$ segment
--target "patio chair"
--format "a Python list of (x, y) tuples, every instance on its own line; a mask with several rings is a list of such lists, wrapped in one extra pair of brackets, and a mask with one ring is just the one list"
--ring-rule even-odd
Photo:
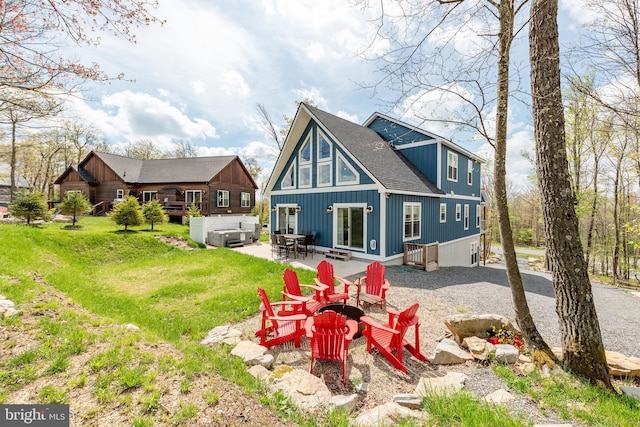
[[(348, 292), (349, 286), (354, 284), (343, 278), (334, 275), (334, 267), (330, 262), (323, 260), (317, 265), (317, 275), (315, 281), (316, 285), (325, 285), (324, 296), (326, 302), (331, 303), (342, 300), (345, 305), (350, 297)], [(344, 293), (336, 293), (335, 286), (338, 281), (338, 285), (342, 284), (344, 288)]]
[(349, 320), (343, 315), (330, 310), (327, 310), (308, 318), (305, 324), (306, 335), (310, 342), (311, 352), (311, 356), (309, 372), (313, 373), (314, 359), (338, 360), (342, 362), (342, 381), (344, 386), (346, 383), (346, 367), (348, 356), (348, 348), (350, 343), (358, 329), (356, 320)]
[[(289, 300), (305, 302), (305, 313), (310, 316), (326, 305), (323, 295), (323, 291), (326, 289), (326, 285), (318, 285), (300, 284), (296, 272), (289, 269), (284, 269), (283, 279), (285, 284), (283, 290), (283, 301)], [(313, 297), (302, 296), (301, 287), (312, 289), (316, 292)]]
[(299, 244), (299, 246), (303, 247), (304, 253), (304, 255), (305, 259), (309, 252), (311, 252), (313, 259), (313, 254), (315, 250), (313, 246), (313, 236), (310, 234), (306, 234), (302, 233), (304, 234), (304, 238)]
[(271, 241), (272, 255), (278, 250), (278, 239), (277, 234), (273, 233), (270, 237)]
[(285, 235), (279, 234), (281, 235), (277, 235), (278, 247), (278, 255), (281, 256), (283, 252), (286, 254), (286, 258), (290, 257), (289, 256), (289, 252), (293, 250), (294, 250), (294, 245), (295, 243), (291, 240), (286, 239)]
[[(381, 310), (386, 302), (386, 293), (390, 287), (390, 283), (385, 278), (385, 268), (381, 263), (376, 261), (368, 265), (366, 271), (366, 275), (357, 279), (354, 283), (357, 287), (356, 304), (357, 306), (362, 304), (364, 309), (364, 302), (371, 305), (379, 303)], [(364, 290), (361, 288), (364, 283)]]
[[(304, 313), (306, 309), (304, 302), (298, 301), (294, 301), (270, 302), (263, 288), (256, 288), (261, 299), (260, 309), (262, 314), (261, 329), (255, 332), (255, 336), (260, 337), (260, 345), (269, 348), (276, 345), (282, 344), (291, 340), (295, 341), (295, 347), (300, 347), (300, 337), (305, 335), (304, 323), (307, 317)], [(290, 309), (285, 309), (288, 305)]]
[[(406, 347), (413, 356), (422, 361), (428, 361), (426, 357), (420, 352), (419, 337), (419, 318), (416, 314), (420, 305), (417, 302), (401, 312), (387, 307), (387, 312), (389, 316), (387, 324), (383, 325), (379, 324), (372, 318), (365, 316), (360, 319), (367, 326), (363, 334), (366, 338), (367, 342), (367, 350), (370, 354), (373, 346), (395, 367), (403, 372), (407, 373), (407, 369), (403, 363), (403, 349)], [(404, 339), (406, 332), (411, 326), (415, 326), (415, 345), (412, 345)]]

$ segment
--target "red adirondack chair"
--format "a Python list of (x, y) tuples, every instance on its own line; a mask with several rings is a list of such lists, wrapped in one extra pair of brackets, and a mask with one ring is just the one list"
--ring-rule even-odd
[[(283, 294), (283, 301), (289, 300), (305, 302), (306, 304), (306, 308), (305, 313), (310, 316), (317, 312), (321, 308), (325, 306), (326, 302), (323, 296), (323, 292), (327, 287), (324, 285), (318, 285), (300, 284), (296, 272), (289, 269), (284, 270), (283, 278), (285, 283), (282, 294)], [(312, 289), (316, 292), (313, 297), (302, 296), (301, 288), (303, 287)]]
[[(330, 303), (341, 300), (346, 304), (349, 298), (348, 287), (353, 284), (353, 283), (343, 278), (335, 276), (333, 266), (330, 262), (323, 260), (317, 265), (317, 276), (315, 280), (316, 285), (324, 285), (327, 287), (324, 291), (324, 298), (327, 303)], [(344, 293), (336, 293), (335, 286), (337, 281), (344, 286)]]
[[(367, 342), (367, 350), (370, 354), (373, 346), (396, 368), (406, 373), (407, 370), (402, 361), (402, 350), (406, 347), (409, 352), (418, 359), (427, 362), (427, 358), (420, 352), (419, 335), (419, 318), (416, 314), (420, 305), (416, 303), (401, 312), (391, 308), (387, 308), (389, 319), (387, 324), (382, 325), (366, 315), (360, 319), (367, 326), (363, 334), (366, 338)], [(411, 326), (415, 326), (415, 345), (412, 345), (404, 339), (406, 332)]]
[(330, 310), (327, 310), (308, 318), (305, 324), (306, 335), (310, 342), (311, 354), (310, 368), (309, 372), (312, 373), (313, 369), (314, 360), (319, 359), (338, 360), (342, 362), (342, 367), (343, 385), (346, 385), (346, 365), (348, 357), (348, 348), (350, 343), (358, 329), (357, 321), (353, 320), (349, 320), (343, 315)]
[[(381, 263), (376, 261), (367, 266), (366, 275), (357, 279), (354, 283), (357, 287), (356, 305), (360, 305), (362, 303), (379, 304), (382, 309), (384, 304), (386, 304), (386, 292), (390, 287), (390, 283), (385, 278), (385, 268)], [(364, 290), (361, 288), (364, 283)]]
[[(255, 336), (260, 336), (260, 344), (268, 348), (284, 343), (291, 340), (295, 340), (295, 347), (300, 347), (300, 338), (305, 334), (304, 323), (307, 317), (304, 311), (306, 310), (305, 303), (300, 301), (294, 301), (270, 302), (263, 288), (256, 288), (261, 299), (261, 303), (260, 307), (262, 314), (261, 329), (255, 332)], [(288, 305), (291, 309), (285, 309)]]

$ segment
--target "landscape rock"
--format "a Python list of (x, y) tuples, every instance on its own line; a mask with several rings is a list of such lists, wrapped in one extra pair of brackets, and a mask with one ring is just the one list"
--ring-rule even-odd
[(12, 307), (7, 307), (5, 308), (0, 308), (0, 315), (4, 317), (4, 318), (8, 318), (18, 314), (18, 310)]
[(12, 308), (16, 306), (15, 305), (13, 301), (6, 299), (0, 299), (0, 307), (8, 308)]
[(620, 388), (624, 395), (637, 399), (640, 399), (640, 389), (639, 387), (621, 386)]
[(393, 401), (398, 404), (405, 407), (410, 409), (419, 410), (422, 406), (422, 402), (423, 398), (417, 395), (413, 394), (398, 394), (393, 397)]
[(56, 215), (53, 219), (52, 222), (59, 223), (69, 223), (73, 222), (73, 217), (59, 214), (60, 215)]
[(424, 397), (431, 393), (441, 394), (458, 392), (464, 388), (464, 383), (468, 378), (464, 373), (456, 372), (448, 372), (443, 376), (421, 377), (413, 394)]
[(330, 405), (334, 410), (350, 414), (356, 407), (358, 396), (357, 394), (352, 394), (348, 396), (340, 395), (332, 396)]
[(426, 413), (409, 409), (393, 402), (389, 402), (364, 412), (355, 419), (355, 424), (359, 426), (380, 426), (395, 425), (397, 420), (404, 418), (413, 418), (420, 419), (426, 417)]
[(498, 404), (516, 399), (513, 394), (504, 389), (499, 389), (485, 396), (483, 400), (489, 403)]
[(518, 361), (519, 351), (515, 346), (508, 344), (496, 344), (495, 347), (495, 360), (504, 363), (510, 364), (514, 364)]
[(519, 333), (519, 330), (505, 317), (500, 315), (492, 314), (473, 315), (469, 314), (450, 315), (445, 321), (445, 325), (452, 333), (456, 341), (460, 343), (467, 337), (475, 336), (481, 338), (487, 337), (487, 333), (493, 326), (496, 330), (503, 329), (515, 333)]
[(437, 345), (432, 356), (429, 359), (430, 363), (435, 365), (442, 364), (456, 364), (463, 363), (470, 360), (473, 360), (473, 356), (468, 352), (460, 348), (457, 342), (448, 338), (444, 338)]
[(484, 339), (480, 338), (473, 336), (475, 337), (468, 337), (464, 338), (463, 343), (463, 347), (467, 348), (473, 357), (478, 360), (486, 360), (490, 354), (495, 351), (494, 345), (488, 342)]
[(331, 404), (331, 392), (321, 379), (305, 371), (297, 369), (294, 369), (279, 376), (274, 375), (274, 380), (270, 387), (275, 391), (280, 390), (286, 397), (290, 398), (292, 403), (298, 407), (298, 409), (312, 412), (317, 409), (326, 409)]
[(228, 325), (222, 325), (215, 328), (208, 332), (207, 336), (199, 344), (206, 345), (213, 345), (218, 344), (222, 342), (226, 344), (233, 345), (237, 345), (241, 340), (240, 338), (242, 334), (240, 330), (232, 328)]
[(266, 380), (270, 378), (271, 377), (271, 373), (268, 369), (261, 365), (254, 365), (249, 368), (248, 371), (254, 378), (261, 380)]
[(140, 330), (141, 329), (137, 326), (133, 324), (125, 324), (124, 327), (127, 330), (135, 332), (139, 332)]
[(616, 376), (640, 377), (640, 358), (628, 357), (621, 353), (610, 351), (605, 351), (607, 362), (611, 375)]
[(259, 363), (253, 363), (254, 359), (259, 359), (267, 352), (267, 348), (263, 346), (257, 344), (250, 341), (241, 341), (231, 352), (230, 354), (236, 356), (241, 357), (245, 363), (252, 365), (255, 364), (261, 364)]

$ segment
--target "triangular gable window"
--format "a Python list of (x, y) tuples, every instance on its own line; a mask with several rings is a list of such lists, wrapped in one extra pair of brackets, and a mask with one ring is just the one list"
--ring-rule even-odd
[(281, 188), (294, 188), (295, 186), (295, 161), (290, 167), (285, 175), (282, 180), (281, 184)]
[(337, 163), (336, 167), (337, 173), (337, 185), (355, 184), (359, 183), (359, 175), (355, 169), (351, 165), (342, 155), (338, 154), (337, 159)]

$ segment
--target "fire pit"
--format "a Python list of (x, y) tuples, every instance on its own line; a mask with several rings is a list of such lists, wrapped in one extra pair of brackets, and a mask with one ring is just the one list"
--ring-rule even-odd
[(354, 337), (355, 338), (361, 337), (366, 325), (360, 321), (361, 317), (365, 315), (364, 311), (358, 307), (339, 303), (332, 303), (334, 304), (329, 304), (319, 309), (318, 312), (323, 312), (329, 310), (331, 310), (344, 315), (349, 319), (354, 320), (358, 323), (358, 330)]

